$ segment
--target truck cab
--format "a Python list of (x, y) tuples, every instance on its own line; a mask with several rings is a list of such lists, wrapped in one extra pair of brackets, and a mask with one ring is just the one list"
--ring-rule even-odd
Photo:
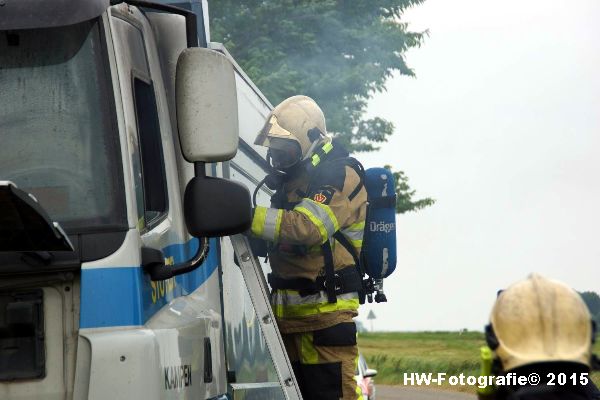
[[(268, 292), (263, 275), (269, 267), (253, 256), (242, 233), (250, 227), (250, 194), (269, 171), (264, 152), (250, 145), (272, 107), (222, 45), (210, 42), (207, 3), (194, 0), (172, 4), (137, 1), (79, 0), (4, 0), (0, 2), (0, 324), (0, 399), (280, 399), (301, 397), (268, 304)], [(266, 202), (271, 193), (265, 187), (258, 191), (259, 202)]]

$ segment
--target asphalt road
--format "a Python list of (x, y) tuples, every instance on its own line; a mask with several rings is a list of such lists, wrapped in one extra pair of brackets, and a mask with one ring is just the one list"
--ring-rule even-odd
[(429, 389), (419, 389), (407, 387), (394, 386), (376, 385), (376, 399), (379, 400), (454, 400), (475, 400), (478, 398), (474, 395)]

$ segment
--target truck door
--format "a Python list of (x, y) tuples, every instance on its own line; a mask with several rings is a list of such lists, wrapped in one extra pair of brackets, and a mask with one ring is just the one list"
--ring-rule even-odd
[[(130, 213), (136, 214), (135, 223), (139, 236), (137, 252), (146, 247), (163, 251), (166, 265), (181, 263), (193, 257), (199, 245), (198, 239), (191, 238), (184, 226), (182, 206), (171, 124), (159, 57), (152, 30), (145, 16), (137, 9), (122, 5), (111, 8), (111, 30), (118, 73), (130, 173)], [(220, 328), (220, 306), (217, 274), (213, 273), (218, 265), (215, 255), (195, 271), (162, 281), (152, 282), (147, 274), (142, 275), (138, 308), (141, 323), (155, 336), (159, 366), (156, 372), (162, 398), (169, 399), (214, 397), (224, 391), (224, 371), (218, 368), (222, 342)]]

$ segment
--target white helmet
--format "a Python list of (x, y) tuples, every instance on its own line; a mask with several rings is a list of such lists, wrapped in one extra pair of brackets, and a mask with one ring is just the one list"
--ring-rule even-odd
[(264, 126), (258, 135), (254, 143), (269, 148), (269, 154), (274, 167), (278, 169), (287, 169), (293, 167), (300, 161), (309, 158), (313, 153), (318, 145), (324, 142), (330, 142), (331, 138), (327, 135), (324, 115), (321, 109), (314, 100), (306, 96), (299, 95), (288, 98), (275, 107), (269, 115)]
[(591, 352), (593, 333), (593, 325), (588, 308), (578, 293), (563, 283), (545, 278), (537, 274), (533, 274), (527, 279), (516, 283), (500, 293), (493, 307), (490, 318), (491, 323), (486, 329), (488, 343), (502, 363), (502, 370), (507, 371), (528, 364), (544, 362), (573, 362), (591, 366)]

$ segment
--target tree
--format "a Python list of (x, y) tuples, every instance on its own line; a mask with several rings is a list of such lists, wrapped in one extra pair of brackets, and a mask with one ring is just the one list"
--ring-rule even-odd
[(600, 323), (600, 296), (598, 293), (590, 291), (586, 291), (584, 292), (580, 292), (581, 297), (588, 307), (589, 311), (592, 316), (596, 320), (599, 325)]
[[(374, 93), (385, 90), (385, 82), (394, 72), (413, 77), (414, 73), (406, 64), (404, 54), (407, 49), (420, 45), (428, 32), (410, 32), (407, 24), (400, 21), (403, 11), (410, 6), (420, 4), (422, 0), (211, 0), (210, 7), (212, 37), (224, 44), (263, 93), (275, 104), (292, 95), (305, 94), (315, 99), (326, 113), (328, 130), (351, 151), (373, 151), (393, 133), (394, 125), (381, 117), (365, 118), (366, 104)], [(397, 212), (421, 209), (434, 203), (432, 199), (415, 200), (403, 172), (398, 172), (397, 181), (405, 186), (396, 189), (399, 196), (409, 193), (409, 197), (399, 198)]]
[(425, 208), (434, 204), (436, 200), (429, 198), (416, 200), (412, 199), (415, 195), (416, 191), (410, 188), (408, 182), (408, 178), (403, 171), (393, 172), (391, 166), (387, 165), (384, 167), (391, 171), (393, 175), (395, 183), (395, 189), (397, 198), (396, 205), (396, 211), (401, 214), (410, 211), (416, 211)]

